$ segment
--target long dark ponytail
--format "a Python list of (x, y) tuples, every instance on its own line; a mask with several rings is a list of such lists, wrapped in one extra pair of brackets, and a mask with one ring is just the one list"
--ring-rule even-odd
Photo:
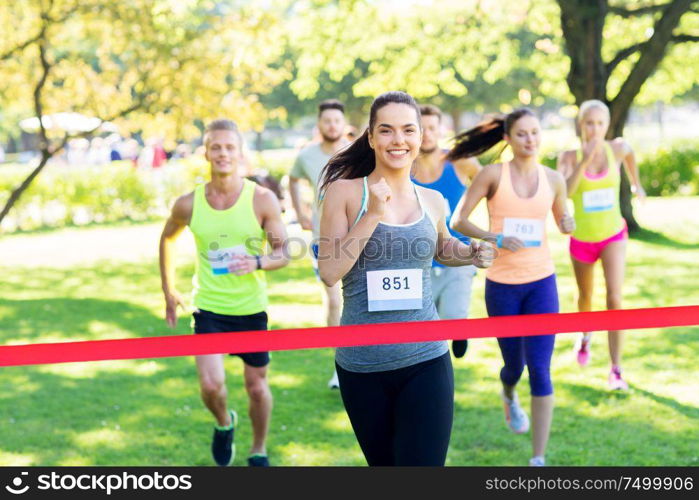
[(529, 108), (519, 108), (506, 115), (499, 115), (490, 118), (480, 123), (474, 127), (459, 134), (455, 138), (455, 144), (447, 154), (447, 158), (453, 161), (461, 158), (477, 156), (489, 150), (503, 140), (505, 134), (509, 134), (512, 127), (517, 120), (524, 116), (532, 116), (536, 117), (535, 113)]
[(375, 154), (369, 143), (369, 134), (375, 126), (377, 111), (391, 103), (405, 104), (411, 106), (416, 112), (418, 125), (420, 126), (420, 110), (415, 100), (409, 94), (399, 91), (389, 91), (380, 95), (372, 102), (368, 127), (363, 134), (347, 147), (338, 152), (331, 158), (323, 169), (321, 174), (320, 193), (321, 199), (331, 182), (341, 179), (352, 179), (367, 176), (375, 169)]

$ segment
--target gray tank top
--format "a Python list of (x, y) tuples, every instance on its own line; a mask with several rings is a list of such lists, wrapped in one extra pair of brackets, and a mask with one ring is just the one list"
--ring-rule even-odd
[[(411, 224), (396, 225), (380, 222), (353, 267), (342, 279), (343, 296), (344, 300), (341, 325), (348, 325), (435, 320), (439, 319), (432, 297), (430, 273), (437, 240), (437, 232), (416, 190), (422, 213), (421, 218)], [(412, 343), (347, 347), (339, 347), (336, 351), (336, 361), (343, 369), (354, 372), (374, 372), (398, 369), (436, 358), (448, 352), (447, 341), (433, 341)], [(354, 224), (365, 214), (368, 195), (367, 179), (365, 177), (362, 207)], [(422, 291), (420, 298), (415, 296), (417, 285), (421, 285)], [(372, 290), (370, 299), (368, 291), (368, 276), (370, 276)]]

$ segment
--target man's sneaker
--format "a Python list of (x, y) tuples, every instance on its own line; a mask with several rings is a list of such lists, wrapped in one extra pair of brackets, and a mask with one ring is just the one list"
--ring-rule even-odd
[(536, 456), (532, 458), (531, 458), (529, 462), (529, 466), (541, 467), (545, 466), (545, 458), (542, 456)]
[(215, 426), (214, 429), (212, 444), (212, 455), (217, 465), (222, 466), (228, 466), (235, 457), (235, 453), (234, 434), (237, 423), (237, 414), (234, 410), (229, 410), (231, 418), (231, 424), (226, 427)]
[(340, 385), (338, 376), (337, 371), (334, 371), (333, 375), (329, 381), (327, 386), (331, 389), (339, 389)]
[(627, 382), (623, 380), (620, 368), (614, 367), (610, 372), (608, 380), (609, 384), (611, 390), (617, 390), (624, 391), (628, 390), (628, 386)]
[(515, 433), (518, 434), (526, 433), (529, 429), (529, 418), (519, 404), (517, 395), (515, 394), (512, 400), (511, 400), (505, 396), (504, 391), (500, 394), (504, 404), (505, 417), (507, 426)]
[(270, 467), (269, 461), (267, 455), (261, 454), (252, 454), (248, 459), (248, 466), (255, 467)]
[(462, 358), (465, 354), (467, 350), (468, 346), (468, 340), (452, 340), (452, 351), (455, 358)]
[(583, 338), (578, 339), (575, 345), (576, 358), (579, 365), (584, 366), (588, 365), (590, 360), (590, 339)]

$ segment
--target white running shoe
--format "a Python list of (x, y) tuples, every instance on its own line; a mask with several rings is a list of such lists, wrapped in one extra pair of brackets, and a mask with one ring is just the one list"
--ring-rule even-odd
[(337, 371), (334, 371), (333, 375), (329, 381), (327, 386), (331, 389), (339, 389), (340, 385), (337, 373)]
[(535, 466), (542, 467), (546, 465), (545, 462), (545, 458), (542, 456), (536, 456), (532, 458), (531, 458), (529, 462), (529, 466)]
[(517, 395), (515, 392), (513, 399), (506, 398), (504, 391), (500, 393), (504, 406), (506, 423), (512, 432), (519, 434), (526, 433), (529, 429), (529, 418), (519, 404)]

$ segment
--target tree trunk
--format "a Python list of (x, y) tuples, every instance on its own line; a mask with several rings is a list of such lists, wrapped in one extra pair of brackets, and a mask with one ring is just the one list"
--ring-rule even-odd
[(7, 144), (7, 148), (6, 153), (18, 153), (17, 142), (14, 135), (15, 134), (9, 134)]
[[(626, 221), (630, 235), (641, 229), (640, 225), (635, 218), (633, 211), (632, 201), (632, 194), (630, 188), (630, 182), (626, 173), (626, 169), (621, 167), (621, 181), (619, 197), (620, 199), (620, 207), (622, 215)], [(623, 114), (623, 119), (617, 121), (614, 127), (610, 127), (607, 137), (610, 139), (623, 136), (624, 128), (628, 115), (628, 108)]]
[[(663, 12), (662, 16), (655, 22), (652, 36), (641, 51), (641, 55), (619, 92), (609, 103), (611, 116), (608, 138), (621, 137), (633, 101), (640, 91), (642, 86), (661, 62), (671, 40), (673, 31), (678, 25), (683, 14), (688, 11), (695, 0), (675, 0), (668, 3)], [(640, 227), (634, 216), (631, 201), (632, 197), (629, 180), (623, 168), (620, 192), (620, 203), (622, 214), (626, 221), (631, 233), (638, 231)]]
[(454, 133), (458, 134), (461, 129), (461, 120), (462, 110), (452, 108), (449, 113), (453, 123)]
[[(660, 63), (672, 38), (673, 31), (678, 25), (682, 17), (697, 0), (674, 0), (658, 6), (662, 8), (662, 14), (654, 23), (653, 34), (646, 43), (628, 47), (620, 51), (609, 66), (603, 61), (602, 54), (603, 31), (605, 19), (609, 11), (608, 0), (557, 0), (561, 10), (561, 22), (565, 43), (565, 49), (571, 61), (570, 71), (567, 77), (568, 86), (578, 105), (588, 99), (600, 99), (610, 106), (610, 123), (608, 139), (622, 136), (631, 105), (643, 85)], [(607, 94), (607, 85), (610, 73), (619, 61), (624, 59), (639, 50), (641, 56), (622, 85), (618, 94), (612, 98)], [(640, 227), (633, 214), (629, 181), (623, 168), (620, 192), (620, 205), (622, 213), (627, 222), (630, 232), (636, 232)]]
[(605, 100), (608, 75), (601, 53), (605, 18), (608, 12), (608, 0), (558, 0), (561, 11), (561, 22), (565, 43), (565, 49), (570, 59), (571, 64), (567, 79), (568, 85), (578, 104), (587, 99), (600, 99)]
[(683, 15), (690, 10), (691, 6), (697, 0), (675, 0), (667, 3), (662, 16), (654, 23), (653, 34), (640, 51), (640, 57), (623, 83), (619, 92), (612, 100), (612, 109), (610, 130), (616, 130), (620, 125), (622, 129), (633, 101), (640, 91), (643, 85), (660, 64), (671, 41), (674, 29), (678, 26)]
[(39, 164), (30, 174), (11, 194), (0, 214), (0, 224), (7, 215), (12, 207), (30, 185), (34, 179), (43, 169), (52, 155), (47, 151), (42, 151), (42, 155)]

